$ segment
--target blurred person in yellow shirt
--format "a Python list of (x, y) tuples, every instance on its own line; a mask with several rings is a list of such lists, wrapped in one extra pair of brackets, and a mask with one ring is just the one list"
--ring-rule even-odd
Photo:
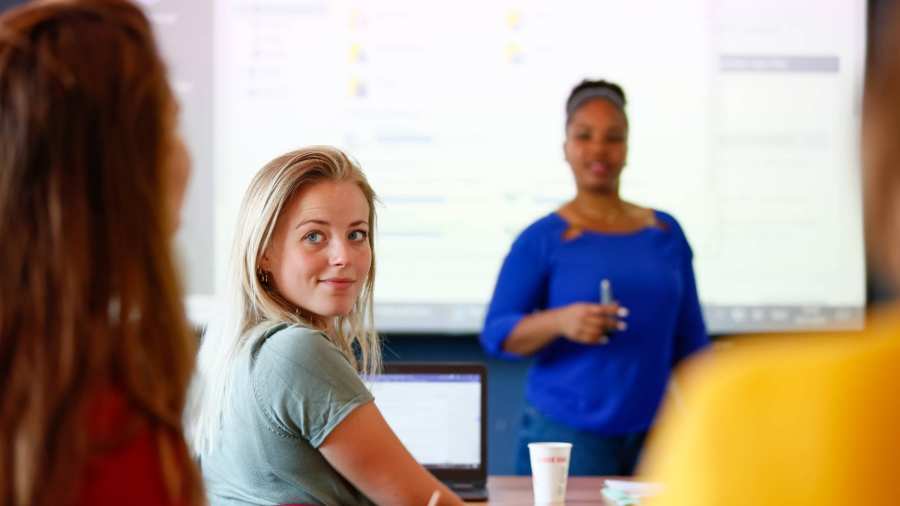
[[(649, 504), (653, 506), (828, 505), (846, 504), (875, 505), (900, 505), (900, 305), (870, 316), (865, 332), (820, 336), (759, 338), (741, 341), (726, 351), (714, 351), (688, 364), (679, 374), (680, 396), (668, 398), (655, 433), (651, 435), (640, 473), (644, 478), (664, 483), (664, 492)], [(894, 9), (884, 28), (885, 35), (868, 78), (863, 119), (863, 152), (867, 237), (871, 260), (890, 278), (895, 287), (900, 285), (900, 9)]]

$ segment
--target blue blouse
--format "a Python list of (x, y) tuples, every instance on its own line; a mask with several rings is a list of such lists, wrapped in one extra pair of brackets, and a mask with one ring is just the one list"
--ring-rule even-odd
[(548, 215), (526, 228), (515, 241), (502, 266), (480, 339), (485, 350), (491, 355), (504, 358), (522, 358), (503, 351), (503, 343), (521, 319), (535, 311), (558, 308), (577, 302), (599, 302), (601, 280), (610, 279), (614, 299), (629, 310), (626, 330), (613, 333), (607, 345), (585, 345), (559, 337), (537, 352), (527, 380), (526, 399), (545, 416), (576, 428), (604, 435), (619, 435), (646, 430), (650, 426), (665, 391), (671, 370), (681, 359), (708, 344), (692, 267), (692, 251), (677, 221), (667, 213), (654, 211), (660, 227), (648, 227), (626, 235), (585, 231), (575, 239), (562, 239), (569, 224), (556, 213)]

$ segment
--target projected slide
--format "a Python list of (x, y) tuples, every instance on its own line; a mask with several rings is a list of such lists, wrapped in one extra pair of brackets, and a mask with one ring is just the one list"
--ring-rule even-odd
[(139, 0), (155, 28), (159, 46), (166, 59), (170, 78), (180, 103), (180, 126), (191, 153), (193, 170), (184, 206), (179, 234), (179, 248), (188, 292), (206, 307), (215, 287), (215, 272), (212, 266), (216, 252), (212, 249), (215, 233), (214, 197), (213, 136), (213, 0)]
[[(584, 77), (603, 77), (622, 83), (629, 97), (630, 152), (621, 187), (625, 199), (671, 212), (681, 221), (695, 252), (694, 264), (706, 320), (712, 332), (859, 326), (862, 318), (865, 275), (857, 142), (863, 74), (865, 3), (861, 0), (687, 0), (679, 2), (531, 1), (293, 0), (218, 0), (202, 2), (146, 2), (158, 14), (169, 8), (184, 28), (163, 30), (162, 37), (187, 37), (181, 42), (164, 41), (178, 80), (206, 69), (181, 91), (185, 109), (207, 125), (186, 129), (197, 164), (181, 247), (188, 274), (192, 312), (202, 315), (202, 305), (221, 285), (239, 202), (252, 174), (274, 155), (308, 144), (334, 144), (357, 158), (381, 198), (377, 246), (376, 320), (383, 331), (477, 333), (501, 262), (512, 240), (528, 224), (574, 196), (574, 184), (562, 155), (564, 102), (570, 88)], [(208, 41), (209, 51), (196, 51), (196, 41)], [(208, 11), (195, 20), (189, 9)]]

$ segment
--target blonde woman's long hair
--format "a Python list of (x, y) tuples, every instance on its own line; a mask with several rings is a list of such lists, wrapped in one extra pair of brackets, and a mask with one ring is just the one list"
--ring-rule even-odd
[[(242, 202), (235, 234), (226, 290), (228, 299), (221, 317), (212, 322), (201, 346), (197, 373), (185, 422), (190, 442), (196, 455), (205, 456), (216, 446), (223, 414), (231, 402), (233, 369), (241, 356), (249, 351), (266, 330), (279, 322), (322, 330), (333, 344), (338, 347), (360, 373), (369, 374), (379, 370), (381, 363), (380, 343), (374, 326), (373, 309), (373, 289), (375, 278), (374, 234), (375, 228), (375, 194), (361, 170), (342, 151), (326, 146), (313, 146), (287, 153), (269, 162), (253, 178)], [(293, 305), (275, 291), (268, 289), (260, 278), (260, 263), (264, 253), (270, 245), (277, 223), (290, 199), (302, 189), (323, 181), (352, 182), (360, 188), (368, 203), (371, 232), (368, 237), (372, 252), (372, 263), (365, 284), (350, 314), (327, 321)]]
[[(202, 504), (202, 483), (182, 434), (182, 412), (193, 370), (197, 342), (184, 314), (181, 288), (172, 255), (173, 217), (169, 207), (174, 100), (148, 19), (136, 5), (124, 0), (31, 2), (0, 15), (0, 236), (4, 239), (0, 271), (0, 505), (71, 504), (77, 498), (91, 460), (128, 446), (138, 435), (150, 433), (158, 469), (134, 469), (136, 473), (162, 474), (171, 504)], [(124, 422), (101, 430), (96, 427), (108, 399), (124, 404)]]

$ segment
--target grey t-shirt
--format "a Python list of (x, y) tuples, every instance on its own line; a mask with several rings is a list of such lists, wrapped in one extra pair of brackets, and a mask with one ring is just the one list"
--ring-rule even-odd
[(332, 430), (355, 408), (374, 399), (346, 357), (320, 331), (294, 326), (280, 325), (269, 330), (236, 365), (233, 374), (233, 394), (223, 416), (223, 431), (217, 448), (202, 459), (201, 466), (211, 506), (240, 505), (266, 505), (300, 503), (330, 505), (373, 504), (333, 469), (317, 449)]

